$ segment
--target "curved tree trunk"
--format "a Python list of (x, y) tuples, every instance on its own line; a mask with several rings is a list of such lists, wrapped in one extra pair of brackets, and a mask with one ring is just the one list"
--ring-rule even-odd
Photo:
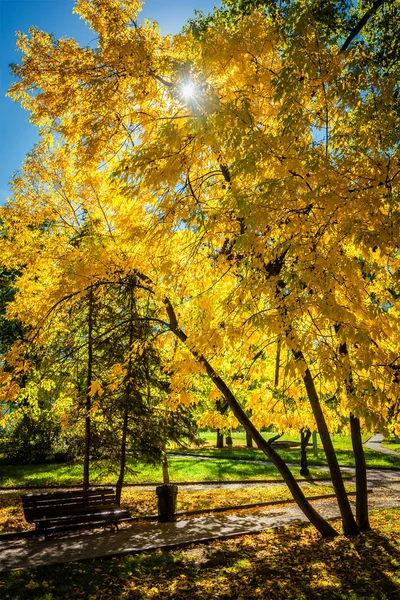
[(169, 300), (165, 297), (164, 301), (169, 319), (170, 330), (183, 342), (192, 354), (204, 367), (208, 375), (224, 397), (236, 418), (241, 424), (245, 430), (253, 439), (257, 445), (278, 469), (298, 506), (309, 520), (317, 529), (323, 537), (333, 537), (339, 535), (334, 528), (314, 509), (305, 496), (285, 462), (263, 437), (256, 427), (252, 423), (236, 399), (234, 395), (219, 375), (218, 376), (211, 365), (205, 357), (187, 344), (187, 336), (179, 327), (175, 313)]

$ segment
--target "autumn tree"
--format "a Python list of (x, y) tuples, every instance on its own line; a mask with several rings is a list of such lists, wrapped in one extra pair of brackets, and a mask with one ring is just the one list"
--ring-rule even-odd
[[(17, 39), (24, 58), (13, 70), (18, 79), (9, 93), (27, 108), (42, 137), (14, 183), (14, 200), (3, 212), (10, 233), (4, 260), (26, 269), (18, 282), (19, 297), (12, 311), (25, 322), (37, 324), (64, 290), (85, 290), (88, 281), (99, 281), (119, 270), (140, 272), (146, 279), (161, 310), (160, 321), (183, 343), (175, 356), (170, 403), (189, 403), (181, 382), (200, 371), (207, 374), (239, 422), (282, 473), (300, 507), (325, 536), (336, 533), (307, 502), (286, 465), (254, 426), (256, 403), (262, 415), (263, 393), (247, 395), (253, 378), (235, 379), (235, 363), (225, 359), (236, 354), (244, 363), (253, 361), (255, 348), (274, 338), (287, 354), (287, 375), (301, 380), (301, 393), (295, 386), (286, 393), (301, 412), (308, 410), (317, 424), (326, 453), (346, 534), (368, 526), (363, 458), (357, 462), (358, 526), (352, 514), (330, 437), (333, 416), (323, 399), (334, 396), (339, 417), (351, 420), (356, 456), (361, 456), (360, 426), (389, 426), (398, 402), (398, 303), (390, 290), (396, 289), (397, 274), (399, 129), (396, 102), (398, 81), (394, 59), (382, 69), (377, 41), (399, 10), (396, 3), (379, 3), (362, 26), (362, 40), (353, 35), (364, 14), (364, 6), (330, 1), (326, 10), (321, 3), (228, 2), (210, 18), (194, 22), (181, 35), (160, 37), (155, 23), (138, 24), (139, 1), (77, 0), (76, 11), (98, 35), (96, 48), (80, 48), (74, 40), (58, 39), (34, 29)], [(84, 248), (70, 248), (71, 234), (80, 228), (83, 213), (90, 214), (95, 230), (94, 242)], [(282, 427), (292, 417), (280, 410)], [(42, 251), (31, 256), (39, 238)], [(172, 344), (164, 335), (159, 346)], [(376, 23), (381, 34), (373, 34)]]

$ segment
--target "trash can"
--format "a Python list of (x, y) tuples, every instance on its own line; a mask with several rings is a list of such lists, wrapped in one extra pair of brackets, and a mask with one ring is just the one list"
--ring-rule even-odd
[(176, 502), (178, 490), (178, 486), (174, 485), (164, 485), (156, 487), (156, 493), (158, 497), (158, 522), (171, 522), (176, 521)]

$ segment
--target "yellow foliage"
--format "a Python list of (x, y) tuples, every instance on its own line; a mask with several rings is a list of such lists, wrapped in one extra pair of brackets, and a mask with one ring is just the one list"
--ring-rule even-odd
[[(68, 337), (67, 312), (94, 285), (102, 299), (102, 284), (138, 272), (158, 309), (155, 342), (172, 372), (168, 403), (188, 405), (201, 399), (206, 408), (201, 422), (227, 428), (231, 418), (207, 408), (222, 397), (219, 389), (204, 383), (207, 361), (229, 386), (258, 426), (274, 423), (282, 430), (314, 425), (303, 381), (308, 368), (331, 428), (336, 430), (352, 411), (370, 425), (381, 426), (398, 415), (399, 379), (398, 240), (400, 236), (398, 115), (391, 104), (398, 80), (392, 71), (382, 80), (366, 62), (363, 44), (344, 57), (303, 19), (301, 37), (289, 41), (281, 24), (257, 10), (234, 23), (216, 17), (203, 37), (187, 30), (176, 36), (162, 36), (153, 22), (137, 23), (141, 0), (78, 0), (75, 10), (98, 34), (98, 46), (82, 48), (72, 39), (55, 40), (50, 34), (33, 29), (17, 38), (23, 57), (9, 95), (30, 111), (31, 121), (39, 128), (41, 138), (13, 182), (13, 200), (0, 211), (5, 233), (2, 264), (19, 270), (16, 296), (7, 313), (32, 331), (29, 342), (43, 349), (60, 335)], [(18, 343), (10, 351), (6, 360), (14, 370), (14, 379), (1, 373), (3, 397), (16, 398), (18, 376), (32, 368), (28, 354)], [(175, 310), (179, 337), (186, 347), (176, 346), (167, 330), (173, 328), (163, 302), (167, 296)], [(108, 372), (108, 391), (117, 390), (127, 366), (115, 365)], [(93, 380), (89, 395), (101, 397), (101, 385)], [(130, 351), (140, 357), (146, 347), (138, 340)], [(192, 97), (184, 96), (182, 85), (193, 82)], [(274, 349), (277, 337), (282, 341), (279, 362)]]

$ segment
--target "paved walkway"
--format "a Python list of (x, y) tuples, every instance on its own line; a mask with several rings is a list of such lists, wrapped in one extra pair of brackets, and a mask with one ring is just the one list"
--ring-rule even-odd
[(375, 434), (365, 442), (364, 446), (373, 450), (387, 454), (397, 456), (400, 460), (400, 453), (391, 450), (383, 447), (381, 445), (383, 441), (384, 437), (382, 434)]
[[(260, 532), (264, 529), (301, 523), (307, 520), (296, 504), (264, 508), (245, 513), (231, 514), (216, 514), (180, 519), (175, 523), (162, 524), (151, 522), (136, 523), (122, 529), (118, 532), (98, 531), (72, 533), (47, 540), (29, 538), (0, 541), (0, 571), (7, 571), (86, 559), (135, 553), (158, 548), (167, 548)], [(373, 469), (368, 469), (368, 484), (372, 492), (369, 501), (371, 510), (386, 508), (400, 507), (400, 471)], [(316, 509), (327, 519), (339, 517), (336, 501), (326, 499), (312, 502)], [(365, 445), (389, 454), (395, 453), (380, 447), (383, 437), (378, 434), (371, 438)], [(221, 482), (220, 487), (239, 486), (252, 487), (248, 484), (240, 484), (233, 482)], [(354, 472), (353, 468), (342, 468), (347, 472)], [(215, 485), (201, 485), (215, 489)]]
[[(73, 533), (50, 539), (46, 541), (29, 538), (0, 542), (0, 571), (5, 571), (87, 559), (135, 553), (158, 548), (167, 548), (260, 532), (267, 528), (297, 524), (308, 521), (296, 504), (265, 508), (245, 513), (231, 514), (217, 514), (181, 519), (174, 523), (161, 524), (157, 523), (136, 523), (117, 532), (99, 531)], [(369, 472), (369, 482), (374, 489), (369, 500), (371, 509), (400, 507), (400, 471), (380, 472), (373, 470)], [(326, 518), (339, 517), (339, 512), (335, 500), (326, 499), (312, 502), (316, 509)]]

